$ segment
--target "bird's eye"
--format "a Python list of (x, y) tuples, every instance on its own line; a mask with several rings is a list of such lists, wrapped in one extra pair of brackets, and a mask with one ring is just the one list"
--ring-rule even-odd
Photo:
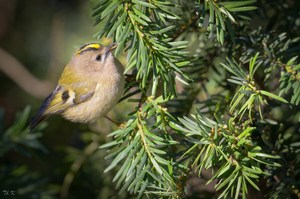
[(101, 60), (102, 62), (102, 58), (100, 53), (99, 56), (98, 54), (95, 60), (100, 62)]

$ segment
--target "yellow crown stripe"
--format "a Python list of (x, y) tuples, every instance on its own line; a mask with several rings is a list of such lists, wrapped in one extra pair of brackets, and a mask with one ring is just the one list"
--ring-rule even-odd
[(77, 52), (77, 54), (79, 54), (84, 51), (90, 49), (98, 49), (102, 46), (100, 44), (96, 43), (91, 43), (93, 44), (88, 44), (80, 48)]

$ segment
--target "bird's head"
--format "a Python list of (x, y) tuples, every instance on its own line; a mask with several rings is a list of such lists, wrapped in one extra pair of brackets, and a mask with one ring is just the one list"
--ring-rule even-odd
[(75, 68), (80, 70), (100, 72), (101, 71), (105, 71), (115, 67), (115, 59), (112, 53), (112, 52), (117, 46), (118, 45), (114, 43), (108, 46), (104, 46), (97, 43), (90, 43), (82, 46), (75, 52), (71, 60), (69, 65), (70, 65)]

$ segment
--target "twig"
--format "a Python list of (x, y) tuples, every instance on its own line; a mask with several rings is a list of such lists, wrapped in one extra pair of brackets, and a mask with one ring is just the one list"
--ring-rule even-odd
[(61, 189), (60, 194), (60, 198), (63, 199), (69, 198), (69, 191), (71, 184), (73, 181), (76, 175), (88, 157), (94, 153), (99, 146), (99, 144), (95, 141), (94, 141), (88, 145), (83, 152), (83, 154), (72, 164), (70, 169), (68, 173), (65, 176)]
[(0, 49), (0, 70), (2, 71), (9, 77), (20, 87), (29, 94), (33, 96), (38, 98), (42, 98), (46, 97), (50, 93), (53, 86), (50, 82), (46, 81), (42, 81), (33, 76), (17, 59), (1, 48)]

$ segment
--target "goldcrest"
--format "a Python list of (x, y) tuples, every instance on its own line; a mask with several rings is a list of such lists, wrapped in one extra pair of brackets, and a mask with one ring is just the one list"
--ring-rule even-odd
[(86, 123), (95, 121), (98, 118), (105, 115), (109, 110), (113, 108), (120, 98), (123, 93), (124, 85), (124, 69), (120, 62), (112, 55), (112, 50), (116, 48), (116, 43), (106, 47), (96, 43), (91, 43), (80, 47), (73, 55), (70, 61), (66, 66), (63, 71), (56, 87), (52, 93), (44, 100), (36, 116), (31, 120), (30, 129), (32, 129), (49, 116), (56, 114), (60, 115), (69, 120), (75, 122)]

